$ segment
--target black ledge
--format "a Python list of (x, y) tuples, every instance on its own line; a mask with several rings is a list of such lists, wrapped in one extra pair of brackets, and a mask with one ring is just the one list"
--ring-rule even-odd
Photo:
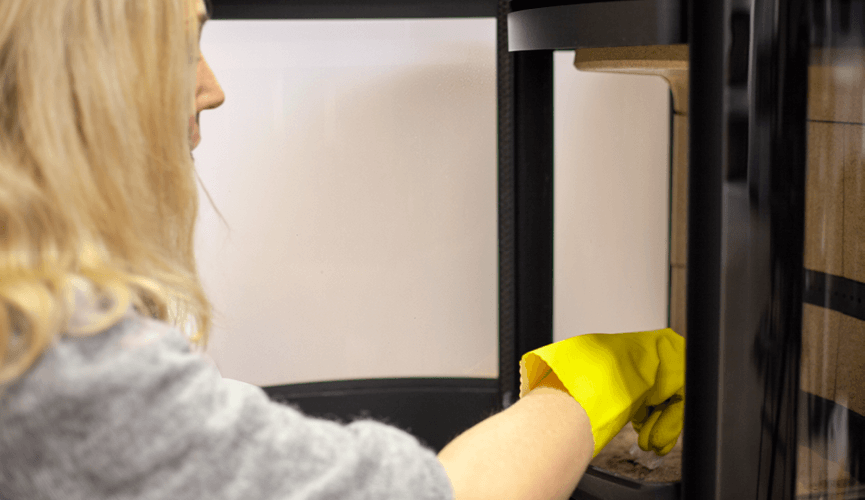
[(355, 379), (312, 382), (261, 387), (270, 399), (294, 407), (306, 415), (347, 424), (359, 418), (370, 418), (394, 426), (412, 434), (424, 444), (438, 452), (459, 434), (498, 411), (498, 392), (499, 382), (498, 378), (410, 377), (405, 378)]
[(557, 2), (544, 2), (544, 7), (516, 9), (531, 6), (525, 2), (512, 2), (512, 12), (508, 15), (509, 51), (548, 50), (562, 50), (582, 48), (617, 47), (682, 44), (687, 43), (687, 31), (684, 19), (684, 9), (681, 0), (617, 0), (611, 1), (570, 3), (565, 5), (550, 5)]
[(211, 0), (213, 7), (213, 19), (227, 20), (306, 19), (375, 19), (496, 17), (498, 0), (434, 0), (430, 1), (410, 0), (372, 0), (360, 2), (355, 0), (338, 0), (334, 1), (312, 0)]

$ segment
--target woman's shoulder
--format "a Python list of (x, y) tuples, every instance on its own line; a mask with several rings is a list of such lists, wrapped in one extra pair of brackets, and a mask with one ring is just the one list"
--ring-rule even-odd
[[(89, 404), (94, 401), (111, 399), (125, 392), (159, 384), (159, 380), (172, 371), (187, 371), (191, 368), (202, 371), (216, 370), (211, 376), (219, 376), (217, 369), (204, 361), (203, 354), (195, 352), (183, 333), (176, 326), (139, 314), (131, 304), (120, 317), (104, 328), (86, 333), (65, 331), (58, 334), (26, 373), (4, 388), (0, 396), (1, 413), (9, 417), (17, 412), (32, 415), (35, 409), (61, 403), (73, 406)], [(94, 317), (94, 311), (84, 308), (76, 310), (72, 323)]]
[(116, 355), (130, 352), (165, 349), (189, 352), (192, 348), (183, 333), (176, 327), (165, 322), (140, 314), (131, 302), (118, 308), (115, 303), (97, 299), (91, 286), (84, 281), (74, 285), (74, 309), (66, 329), (57, 336), (53, 346), (56, 351), (74, 353), (74, 357), (66, 360), (94, 362), (115, 360)]

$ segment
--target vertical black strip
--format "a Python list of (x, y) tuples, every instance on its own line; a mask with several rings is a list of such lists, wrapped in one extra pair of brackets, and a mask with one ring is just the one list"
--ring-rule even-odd
[(507, 26), (508, 2), (501, 1), (498, 20), (499, 52), (499, 181), (500, 343), (500, 378), (502, 407), (506, 408), (518, 398), (519, 382), (518, 364), (522, 354), (552, 342), (553, 257), (553, 51), (527, 51), (511, 54), (507, 42)]
[(687, 499), (713, 500), (721, 498), (717, 483), (718, 382), (719, 348), (721, 199), (721, 179), (724, 153), (723, 90), (726, 1), (688, 0), (689, 74), (689, 165), (698, 166), (690, 170), (688, 207), (687, 327), (689, 343), (686, 356), (686, 392), (689, 398), (685, 410), (682, 474), (683, 497)]
[[(551, 50), (521, 51), (514, 54), (513, 78), (514, 86), (514, 167), (516, 202), (516, 331), (515, 336), (517, 361), (524, 353), (552, 343), (553, 296), (553, 59)], [(513, 380), (518, 383), (518, 376)]]
[(512, 116), (513, 84), (512, 68), (514, 56), (509, 52), (508, 43), (507, 18), (510, 8), (508, 0), (499, 0), (497, 18), (497, 96), (498, 118), (498, 214), (499, 274), (499, 401), (503, 410), (517, 400), (519, 385), (519, 374), (516, 368), (515, 338), (516, 326), (516, 301), (515, 274), (516, 252), (514, 235), (515, 215), (513, 157), (513, 120)]
[(768, 227), (762, 224), (756, 229), (769, 236), (769, 263), (765, 271), (770, 277), (770, 299), (764, 311), (764, 320), (754, 341), (754, 356), (764, 388), (761, 421), (762, 429), (757, 499), (778, 500), (792, 498), (796, 491), (799, 373), (802, 323), (803, 263), (805, 201), (807, 74), (809, 55), (809, 20), (806, 0), (759, 0), (754, 4), (753, 61), (751, 80), (752, 137), (753, 153), (750, 157), (749, 176), (751, 210), (768, 214)]

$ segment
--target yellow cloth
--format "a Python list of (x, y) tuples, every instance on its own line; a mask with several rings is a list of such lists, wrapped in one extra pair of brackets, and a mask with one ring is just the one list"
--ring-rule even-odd
[(523, 355), (520, 364), (520, 398), (531, 390), (553, 371), (569, 393), (583, 406), (589, 418), (595, 443), (593, 458), (630, 420), (639, 434), (639, 446), (646, 451), (653, 450), (660, 455), (668, 454), (680, 436), (683, 424), (685, 339), (667, 327), (661, 330), (615, 334), (590, 334), (577, 336), (536, 349)]

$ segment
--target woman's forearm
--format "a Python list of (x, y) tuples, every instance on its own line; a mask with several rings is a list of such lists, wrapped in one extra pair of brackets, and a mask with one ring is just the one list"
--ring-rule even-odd
[(566, 500), (575, 489), (592, 457), (594, 443), (588, 416), (581, 406), (567, 392), (551, 387), (537, 387), (507, 409), (483, 421), (464, 432), (442, 449), (438, 456), (454, 486), (455, 500)]

